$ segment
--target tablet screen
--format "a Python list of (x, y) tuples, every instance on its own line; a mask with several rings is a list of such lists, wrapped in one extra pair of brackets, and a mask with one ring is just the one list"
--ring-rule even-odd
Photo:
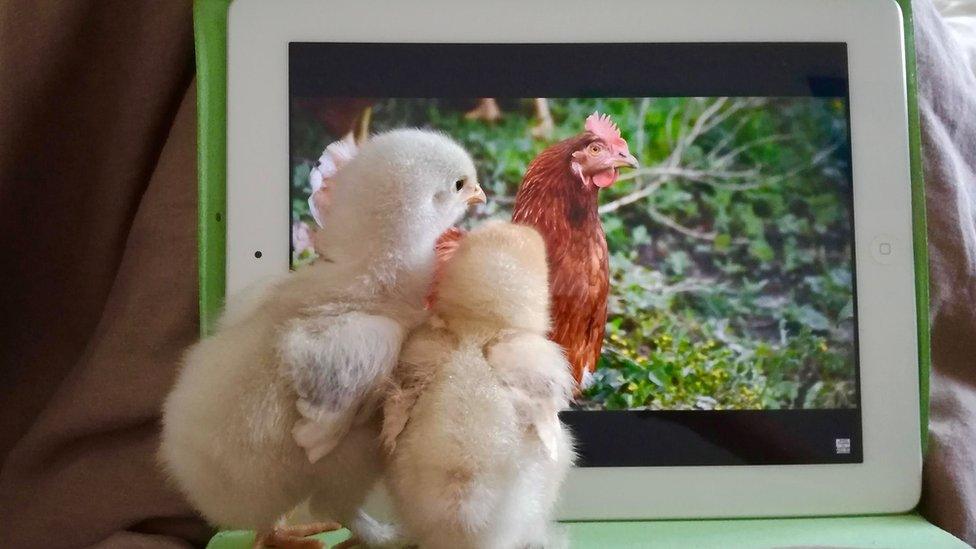
[[(289, 45), (291, 268), (315, 262), (316, 193), (355, 145), (370, 134), (401, 127), (425, 127), (450, 134), (472, 154), (489, 201), (465, 217), (467, 228), (492, 218), (522, 221), (570, 216), (548, 226), (578, 225), (605, 235), (606, 246), (589, 242), (586, 282), (580, 289), (578, 269), (551, 264), (555, 340), (564, 345), (580, 385), (573, 407), (561, 415), (578, 439), (581, 466), (763, 465), (861, 462), (853, 232), (852, 178), (846, 46), (832, 43), (587, 44), (367, 44), (301, 42)], [(550, 155), (567, 166), (545, 171), (565, 180), (545, 187), (549, 193), (573, 193), (586, 185), (597, 197), (575, 209), (551, 206), (568, 202), (565, 196), (518, 195), (535, 160), (552, 147), (578, 147), (585, 157), (590, 142), (580, 135), (597, 136), (622, 159), (606, 170), (574, 174), (571, 155)], [(570, 246), (567, 235), (547, 234), (549, 246)]]

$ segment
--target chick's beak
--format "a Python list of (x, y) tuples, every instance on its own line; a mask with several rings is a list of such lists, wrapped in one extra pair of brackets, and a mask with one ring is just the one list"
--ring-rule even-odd
[(486, 203), (487, 200), (486, 195), (480, 185), (474, 185), (473, 189), (469, 189), (469, 195), (466, 201), (467, 205), (481, 204)]
[(613, 161), (613, 167), (618, 168), (622, 167), (639, 168), (639, 163), (637, 159), (633, 155), (629, 153), (622, 153), (616, 157)]

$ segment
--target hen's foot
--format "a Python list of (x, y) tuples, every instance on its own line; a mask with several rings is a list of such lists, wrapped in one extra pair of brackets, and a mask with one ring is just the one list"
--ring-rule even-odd
[(536, 124), (531, 127), (530, 132), (535, 139), (542, 140), (548, 140), (552, 138), (555, 129), (553, 120), (550, 118), (537, 121)]
[(543, 98), (534, 98), (535, 116), (536, 120), (535, 124), (531, 127), (530, 132), (534, 138), (542, 140), (548, 140), (552, 138), (555, 127), (554, 122), (549, 107), (547, 99)]
[(488, 122), (495, 122), (502, 118), (502, 112), (497, 102), (494, 98), (483, 98), (478, 101), (477, 107), (465, 113), (465, 118), (472, 120), (480, 120)]
[(318, 540), (309, 538), (307, 536), (339, 530), (342, 526), (333, 522), (317, 522), (300, 525), (287, 525), (277, 526), (268, 533), (258, 535), (254, 545), (254, 549), (324, 549), (324, 543)]

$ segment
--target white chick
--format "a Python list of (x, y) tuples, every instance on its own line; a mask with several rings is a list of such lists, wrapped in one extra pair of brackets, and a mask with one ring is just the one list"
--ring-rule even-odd
[(575, 458), (571, 435), (558, 419), (558, 412), (569, 404), (573, 385), (570, 367), (560, 347), (546, 338), (549, 323), (546, 255), (542, 237), (530, 227), (498, 222), (486, 224), (464, 237), (444, 269), (436, 290), (435, 317), (411, 335), (405, 344), (384, 405), (383, 444), (389, 455), (386, 480), (406, 536), (424, 549), (513, 548), (562, 546), (567, 541), (549, 521), (560, 486)]
[(274, 526), (281, 516), (306, 499), (315, 518), (340, 522), (368, 545), (392, 543), (396, 531), (373, 520), (359, 508), (381, 473), (377, 395), (395, 364), (405, 334), (427, 318), (424, 303), (434, 268), (434, 246), (439, 235), (460, 219), (470, 203), (485, 201), (471, 158), (460, 146), (441, 134), (417, 130), (396, 130), (373, 138), (332, 180), (331, 201), (324, 220), (323, 259), (230, 302), (215, 334), (190, 349), (176, 383), (164, 405), (161, 462), (192, 504), (209, 520), (219, 527), (257, 529), (260, 543), (305, 547), (310, 540), (288, 539), (289, 532)]

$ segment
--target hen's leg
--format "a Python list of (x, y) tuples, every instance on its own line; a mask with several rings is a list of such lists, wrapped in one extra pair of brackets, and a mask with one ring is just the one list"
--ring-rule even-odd
[(534, 98), (534, 104), (536, 115), (536, 123), (531, 129), (532, 136), (538, 139), (543, 139), (547, 140), (551, 138), (554, 130), (554, 122), (549, 107), (547, 99), (543, 98)]
[(480, 120), (488, 122), (495, 122), (502, 118), (502, 112), (497, 102), (494, 98), (480, 98), (475, 108), (465, 113), (465, 119)]

